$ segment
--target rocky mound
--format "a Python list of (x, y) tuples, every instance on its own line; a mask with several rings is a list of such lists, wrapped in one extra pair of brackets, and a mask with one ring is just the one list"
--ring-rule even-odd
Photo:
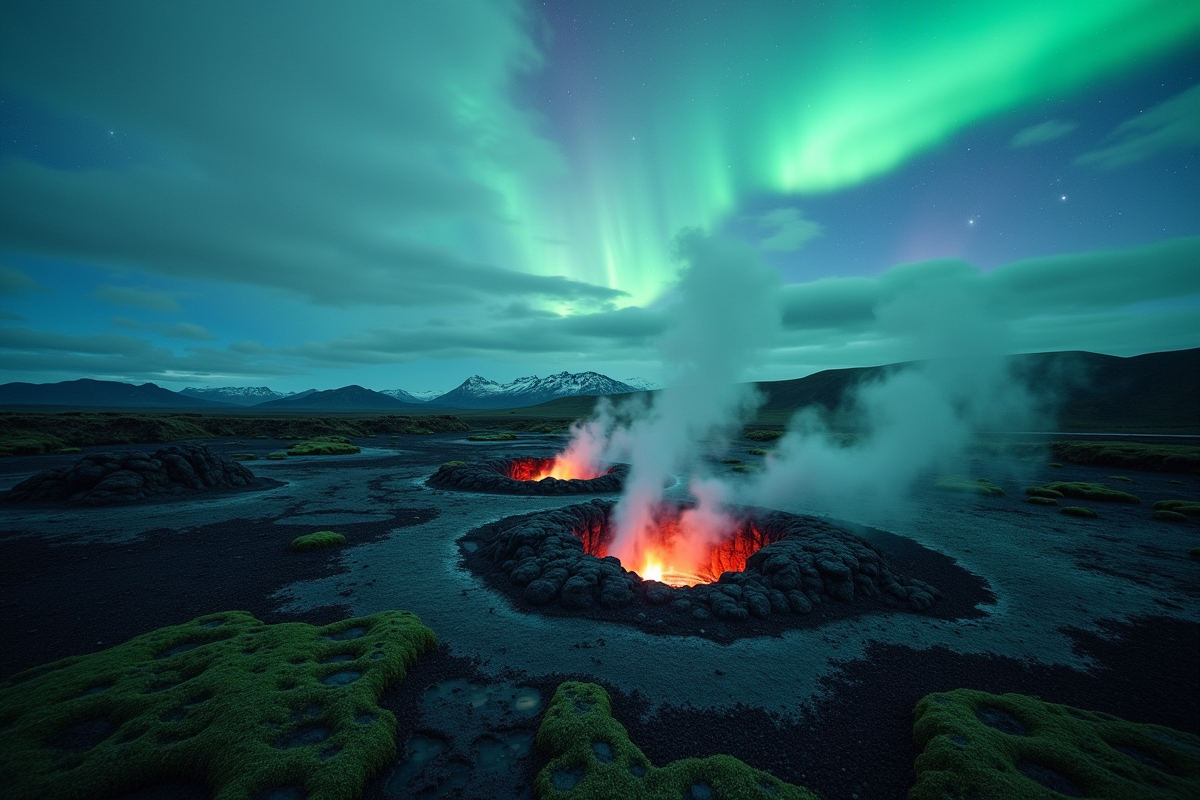
[(851, 605), (869, 603), (915, 611), (927, 611), (941, 595), (932, 585), (896, 573), (879, 550), (858, 535), (817, 518), (759, 509), (743, 509), (734, 549), (749, 554), (743, 570), (722, 572), (714, 583), (678, 588), (642, 578), (614, 557), (601, 555), (611, 534), (613, 501), (596, 501), (503, 520), (469, 533), (461, 541), (468, 567), (484, 575), (522, 605), (583, 611), (612, 611), (599, 616), (646, 621), (648, 614), (674, 611), (676, 626), (682, 617), (691, 617), (689, 625), (714, 618), (725, 621), (763, 620), (807, 615), (827, 603)]
[(131, 450), (87, 454), (71, 465), (42, 471), (15, 486), (4, 499), (11, 503), (34, 502), (67, 503), (74, 505), (99, 506), (134, 502), (152, 498), (252, 486), (259, 482), (249, 469), (202, 446), (185, 444), (164, 447), (152, 454)]
[(497, 459), (476, 463), (454, 461), (446, 463), (426, 481), (431, 488), (493, 493), (535, 495), (562, 495), (619, 492), (629, 471), (628, 465), (620, 464), (611, 467), (606, 474), (590, 480), (545, 478), (538, 480), (521, 480), (512, 476), (526, 472), (549, 468), (554, 459), (531, 458)]

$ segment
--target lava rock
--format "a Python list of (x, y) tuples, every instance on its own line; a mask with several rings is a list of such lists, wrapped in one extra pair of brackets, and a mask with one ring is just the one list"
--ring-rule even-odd
[(537, 462), (536, 467), (548, 467), (554, 459), (519, 458), (515, 459), (496, 459), (476, 463), (450, 462), (444, 465), (425, 482), (432, 488), (506, 494), (541, 495), (561, 495), (620, 492), (631, 467), (624, 464), (613, 465), (606, 474), (587, 480), (562, 480), (548, 477), (538, 481), (519, 480), (512, 477), (515, 471), (528, 462)]
[(722, 572), (717, 582), (678, 589), (656, 581), (644, 581), (611, 556), (600, 557), (612, 533), (614, 500), (597, 500), (500, 521), (467, 535), (479, 543), (471, 558), (482, 558), (499, 567), (525, 602), (538, 607), (556, 603), (564, 609), (619, 609), (639, 604), (647, 610), (668, 604), (674, 613), (690, 613), (699, 620), (710, 616), (732, 622), (753, 618), (765, 620), (774, 615), (808, 615), (827, 598), (849, 605), (875, 598), (893, 606), (919, 612), (929, 610), (941, 595), (934, 586), (895, 573), (881, 553), (864, 539), (823, 519), (759, 509), (742, 509), (741, 516), (764, 544), (746, 559), (744, 570)]
[(64, 503), (69, 505), (98, 506), (129, 503), (161, 497), (199, 493), (212, 490), (244, 488), (260, 483), (248, 468), (203, 446), (190, 444), (168, 446), (150, 454), (139, 451), (117, 451), (86, 454), (72, 465), (42, 471), (16, 485), (4, 498), (7, 503)]

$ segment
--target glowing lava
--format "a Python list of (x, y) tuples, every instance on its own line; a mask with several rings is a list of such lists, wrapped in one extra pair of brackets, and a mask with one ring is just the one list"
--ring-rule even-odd
[(641, 545), (619, 552), (602, 545), (597, 555), (616, 555), (630, 569), (646, 580), (653, 580), (677, 587), (716, 582), (724, 572), (742, 571), (749, 556), (771, 541), (752, 524), (726, 518), (719, 527), (712, 526), (714, 520), (698, 517), (693, 510), (686, 510), (674, 518), (656, 519), (644, 529), (638, 541)]
[(514, 460), (508, 474), (511, 479), (522, 481), (539, 481), (546, 478), (555, 478), (561, 480), (589, 480), (606, 475), (609, 469), (602, 467), (595, 467), (588, 463), (565, 458), (565, 454), (546, 459), (534, 458), (520, 458)]

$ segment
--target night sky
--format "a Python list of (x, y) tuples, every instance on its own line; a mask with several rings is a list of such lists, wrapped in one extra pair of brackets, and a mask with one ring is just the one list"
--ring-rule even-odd
[(7, 2), (0, 4), (0, 351), (3, 379), (42, 382), (85, 377), (186, 386), (449, 389), (474, 372), (496, 380), (568, 370), (662, 379), (656, 342), (670, 321), (679, 269), (673, 244), (687, 228), (749, 244), (781, 274), (779, 335), (746, 374), (755, 379), (793, 378), (826, 368), (885, 363), (915, 356), (879, 309), (964, 307), (1002, 322), (1011, 352), (1085, 350), (1122, 355), (1200, 346), (1200, 3), (1193, 0), (1045, 0), (1041, 2), (577, 1), (429, 0), (377, 3)]

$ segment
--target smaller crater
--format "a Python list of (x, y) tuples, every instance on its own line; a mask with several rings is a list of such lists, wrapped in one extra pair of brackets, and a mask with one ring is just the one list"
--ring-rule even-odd
[(994, 707), (981, 707), (976, 712), (977, 719), (983, 724), (1007, 734), (1020, 737), (1028, 736), (1028, 730), (1017, 718), (1010, 713)]
[(593, 753), (598, 760), (604, 763), (609, 764), (613, 762), (614, 758), (614, 753), (612, 747), (608, 744), (604, 742), (595, 742), (592, 746)]
[(329, 737), (331, 732), (329, 728), (318, 725), (306, 725), (295, 729), (278, 737), (274, 746), (278, 749), (289, 749), (319, 744)]
[(349, 628), (339, 633), (331, 634), (324, 636), (326, 640), (338, 641), (349, 640), (360, 638), (366, 634), (368, 630), (364, 627), (358, 626)]
[(348, 670), (334, 673), (321, 679), (321, 683), (332, 686), (346, 686), (356, 681), (361, 678), (363, 673), (356, 671)]
[(565, 792), (574, 788), (582, 778), (583, 772), (580, 768), (568, 770), (559, 770), (554, 772), (551, 777), (552, 784), (556, 790)]
[(194, 649), (200, 646), (200, 643), (191, 642), (182, 644), (159, 653), (155, 658), (162, 659), (169, 658)]

